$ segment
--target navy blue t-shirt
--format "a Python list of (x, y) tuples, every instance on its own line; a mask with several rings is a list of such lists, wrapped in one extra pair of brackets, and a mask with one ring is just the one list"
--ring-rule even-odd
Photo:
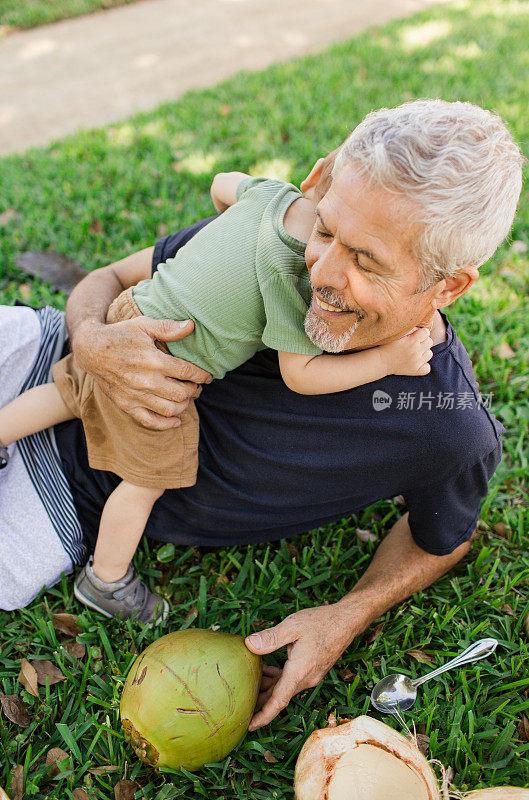
[[(444, 314), (448, 340), (434, 347), (428, 376), (393, 376), (344, 392), (313, 396), (295, 394), (281, 380), (276, 351), (264, 350), (220, 380), (205, 385), (197, 403), (200, 420), (199, 467), (197, 483), (193, 487), (165, 491), (154, 507), (145, 532), (152, 538), (179, 544), (213, 545), (242, 544), (275, 540), (313, 529), (349, 515), (378, 500), (403, 495), (409, 512), (409, 523), (415, 543), (431, 554), (446, 555), (471, 536), (477, 521), (481, 501), (501, 456), (501, 435), (504, 429), (483, 403), (467, 352)], [(81, 422), (75, 420), (57, 430), (58, 444), (84, 533), (94, 544), (103, 504), (120, 479), (113, 474), (89, 469)], [(169, 258), (209, 219), (160, 240), (155, 247), (152, 270)]]

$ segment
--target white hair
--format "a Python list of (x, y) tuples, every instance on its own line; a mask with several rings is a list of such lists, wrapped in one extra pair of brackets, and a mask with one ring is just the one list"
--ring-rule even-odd
[(424, 99), (405, 103), (392, 109), (385, 108), (369, 113), (344, 142), (336, 158), (333, 176), (347, 164), (353, 165), (363, 177), (411, 200), (418, 210), (413, 222), (422, 223), (423, 227), (414, 248), (414, 254), (420, 265), (420, 292), (445, 277), (454, 276), (462, 266), (480, 266), (491, 257), (510, 230), (521, 190), (523, 155), (500, 117), (471, 103)]

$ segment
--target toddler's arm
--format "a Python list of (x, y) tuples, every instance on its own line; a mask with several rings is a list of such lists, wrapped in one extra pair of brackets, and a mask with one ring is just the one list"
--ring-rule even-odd
[(210, 190), (213, 203), (218, 213), (222, 213), (230, 206), (236, 202), (236, 192), (239, 185), (249, 175), (239, 172), (230, 172), (228, 173), (218, 173), (214, 178)]
[(419, 329), (393, 342), (363, 351), (341, 355), (322, 354), (317, 356), (308, 356), (283, 352), (279, 352), (279, 365), (284, 382), (291, 390), (301, 394), (313, 395), (330, 393), (347, 390), (382, 378), (390, 374), (413, 375), (427, 375), (430, 371), (429, 360), (432, 356), (431, 347), (433, 343), (427, 328)]

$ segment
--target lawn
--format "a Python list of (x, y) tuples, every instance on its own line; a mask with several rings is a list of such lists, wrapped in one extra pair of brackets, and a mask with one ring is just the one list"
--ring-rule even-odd
[(8, 28), (26, 29), (68, 18), (75, 17), (96, 11), (102, 10), (129, 3), (136, 0), (22, 0), (0, 0), (0, 25)]
[[(448, 314), (471, 355), (483, 394), (492, 393), (492, 409), (505, 425), (504, 456), (481, 512), (480, 533), (468, 557), (438, 583), (395, 608), (352, 645), (321, 685), (295, 698), (288, 709), (268, 727), (247, 737), (230, 757), (195, 774), (156, 774), (139, 763), (122, 738), (118, 715), (119, 693), (134, 655), (159, 635), (105, 619), (81, 607), (73, 598), (71, 577), (42, 595), (25, 610), (0, 614), (0, 686), (5, 695), (18, 694), (27, 705), (31, 724), (24, 729), (2, 718), (0, 785), (8, 785), (11, 775), (25, 776), (25, 797), (82, 800), (81, 787), (93, 798), (112, 799), (117, 780), (135, 780), (148, 800), (206, 797), (228, 800), (292, 799), (293, 767), (304, 739), (333, 713), (340, 721), (368, 711), (370, 687), (387, 672), (423, 673), (482, 636), (494, 636), (501, 642), (494, 658), (427, 684), (407, 721), (429, 736), (429, 756), (452, 768), (455, 788), (465, 790), (496, 784), (529, 784), (529, 686), (527, 637), (522, 622), (529, 609), (528, 500), (527, 481), (529, 302), (529, 203), (524, 195), (511, 238), (483, 270), (479, 282)], [(152, 244), (159, 235), (210, 214), (209, 187), (214, 172), (232, 169), (277, 175), (299, 182), (317, 157), (333, 148), (369, 110), (418, 97), (471, 100), (501, 113), (528, 154), (529, 3), (516, 0), (475, 0), (438, 8), (366, 33), (315, 56), (235, 78), (214, 89), (190, 93), (177, 102), (107, 128), (73, 136), (47, 148), (1, 159), (0, 302), (65, 303), (65, 297), (21, 273), (13, 262), (21, 251), (50, 249), (76, 257), (89, 271)], [(383, 536), (404, 510), (397, 500), (386, 499), (355, 516), (279, 544), (211, 550), (177, 548), (172, 552), (146, 540), (137, 555), (137, 567), (170, 599), (173, 610), (163, 632), (189, 626), (216, 627), (241, 634), (270, 625), (296, 609), (337, 600), (362, 573), (377, 543), (364, 543), (355, 535), (358, 527)], [(51, 687), (41, 686), (38, 700), (17, 681), (21, 658), (52, 660), (66, 678)], [(62, 644), (67, 637), (53, 628), (51, 612), (75, 613), (85, 654), (71, 655)], [(53, 780), (46, 773), (45, 756), (55, 746), (70, 754)]]

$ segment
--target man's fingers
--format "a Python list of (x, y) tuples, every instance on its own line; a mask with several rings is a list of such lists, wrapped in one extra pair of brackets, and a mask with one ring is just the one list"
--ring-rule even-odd
[(282, 673), (283, 669), (272, 665), (263, 664), (263, 675), (267, 676), (276, 677), (280, 677)]
[(280, 648), (295, 641), (298, 637), (297, 631), (294, 625), (288, 623), (288, 619), (275, 626), (251, 635), (245, 638), (245, 643), (249, 650), (256, 654), (266, 654), (271, 653)]
[(298, 675), (296, 670), (290, 666), (288, 661), (281, 676), (261, 710), (254, 716), (248, 730), (253, 731), (271, 722), (289, 703), (291, 699), (296, 693), (304, 688), (302, 676)]
[(157, 339), (161, 341), (177, 341), (184, 338), (192, 332), (194, 328), (194, 324), (192, 320), (175, 321), (170, 319), (165, 319), (157, 320), (147, 317), (141, 318), (141, 326), (153, 339)]

